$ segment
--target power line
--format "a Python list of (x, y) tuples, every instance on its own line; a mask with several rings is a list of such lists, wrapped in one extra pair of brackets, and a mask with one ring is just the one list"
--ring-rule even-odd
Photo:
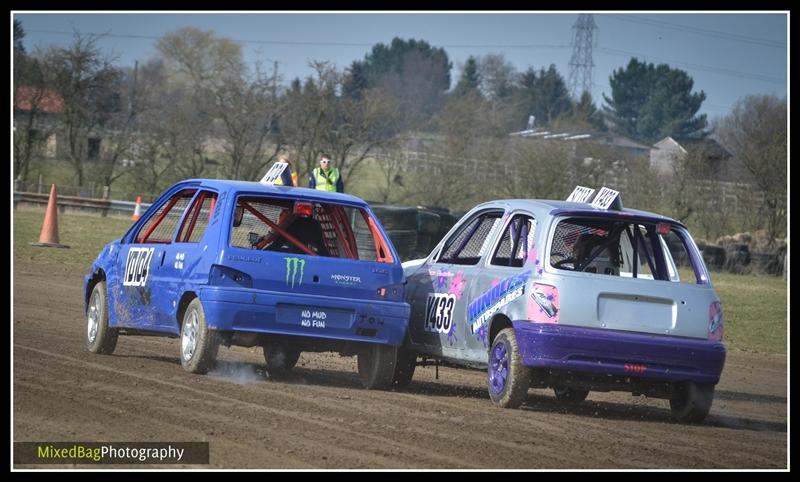
[(683, 66), (698, 70), (708, 71), (710, 72), (742, 78), (757, 80), (779, 84), (785, 84), (787, 80), (760, 74), (742, 72), (724, 68), (714, 67), (650, 56), (644, 54), (622, 50), (601, 47), (596, 50), (613, 55), (618, 55), (627, 57), (632, 56), (646, 60), (649, 58), (651, 59), (669, 63), (675, 65)]
[(604, 15), (615, 19), (635, 23), (650, 25), (664, 28), (693, 33), (699, 35), (736, 41), (776, 48), (786, 48), (786, 43), (760, 38), (694, 27), (662, 21), (650, 19), (634, 15), (616, 15), (611, 14)]
[[(731, 70), (654, 57), (650, 57), (653, 59), (693, 68), (736, 77), (745, 78), (780, 84), (785, 84), (786, 80), (768, 76)], [(232, 39), (238, 42), (260, 44), (295, 45), (322, 46), (371, 47), (375, 44), (364, 43), (318, 42), (285, 41), (271, 40), (244, 40)], [(522, 44), (500, 45), (480, 45), (453, 44), (441, 46), (448, 48), (553, 48), (562, 49), (571, 48), (571, 45), (545, 44)], [(119, 34), (82, 32), (86, 34), (102, 37), (159, 40), (163, 37), (156, 36), (129, 34)], [(614, 55), (633, 56), (644, 58), (649, 57), (642, 54), (621, 50), (602, 47), (595, 47), (596, 50)], [(73, 36), (75, 32), (30, 29), (28, 32), (68, 35)]]
[[(254, 40), (232, 39), (237, 42), (255, 44), (295, 45), (314, 46), (355, 47), (373, 47), (375, 43), (324, 42), (304, 41), (270, 40)], [(556, 49), (570, 48), (570, 45), (550, 44), (446, 44), (441, 47), (452, 48), (550, 48)], [(84, 32), (85, 34), (103, 37), (118, 38), (128, 38), (154, 40), (161, 40), (161, 36), (138, 35), (132, 34), (118, 34), (102, 33)], [(25, 30), (32, 33), (43, 33), (65, 35), (74, 35), (74, 32), (47, 30), (32, 30)]]

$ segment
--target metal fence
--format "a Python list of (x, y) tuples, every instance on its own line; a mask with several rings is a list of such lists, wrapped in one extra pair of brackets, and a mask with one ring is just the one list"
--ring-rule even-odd
[(134, 202), (137, 197), (150, 201), (154, 200), (162, 193), (126, 193), (112, 192), (109, 186), (103, 186), (94, 182), (90, 182), (82, 186), (68, 185), (60, 183), (46, 182), (41, 174), (36, 181), (23, 181), (18, 179), (14, 181), (14, 191), (19, 192), (43, 194), (49, 194), (52, 183), (57, 185), (57, 191), (59, 195), (95, 199), (109, 199), (112, 195), (119, 200)]

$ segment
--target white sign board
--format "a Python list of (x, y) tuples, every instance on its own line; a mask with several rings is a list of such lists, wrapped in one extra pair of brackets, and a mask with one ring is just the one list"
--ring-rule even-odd
[(598, 194), (594, 199), (591, 204), (594, 207), (601, 209), (608, 209), (620, 193), (618, 191), (610, 189), (606, 187), (602, 187)]
[(594, 189), (586, 187), (580, 186), (576, 186), (573, 191), (565, 201), (572, 202), (585, 203), (591, 196), (595, 191)]
[(279, 179), (284, 170), (288, 167), (288, 163), (282, 162), (276, 162), (269, 170), (259, 182), (266, 185), (273, 185), (276, 180)]

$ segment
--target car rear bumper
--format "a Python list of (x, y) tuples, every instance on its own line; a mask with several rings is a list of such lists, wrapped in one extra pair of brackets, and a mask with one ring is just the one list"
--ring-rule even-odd
[(578, 372), (636, 377), (642, 379), (669, 381), (691, 381), (716, 384), (719, 380), (725, 361), (726, 351), (722, 343), (696, 339), (676, 337), (533, 323), (526, 321), (514, 321), (513, 325), (524, 366), (529, 367), (559, 369)]
[(208, 324), (212, 329), (301, 336), (339, 340), (386, 344), (398, 346), (404, 342), (410, 313), (410, 306), (404, 302), (372, 301), (342, 298), (333, 298), (303, 294), (219, 288), (205, 288), (200, 291), (200, 297)]

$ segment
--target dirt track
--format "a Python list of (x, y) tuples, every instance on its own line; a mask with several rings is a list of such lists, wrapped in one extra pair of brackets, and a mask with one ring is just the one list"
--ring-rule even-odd
[(221, 348), (222, 366), (214, 376), (194, 376), (183, 371), (178, 358), (179, 342), (175, 339), (148, 337), (121, 337), (114, 356), (92, 355), (84, 347), (85, 325), (81, 295), (85, 267), (52, 265), (16, 260), (14, 268), (13, 389), (14, 441), (209, 441), (211, 468), (777, 468), (787, 468), (787, 357), (730, 352), (710, 415), (701, 426), (670, 423), (668, 402), (620, 393), (591, 393), (587, 401), (574, 407), (557, 404), (550, 390), (531, 390), (522, 410), (505, 410), (494, 407), (487, 396), (484, 372), (442, 368), (436, 381), (433, 367), (419, 368), (409, 389), (395, 392), (367, 391), (359, 388), (354, 359), (331, 354), (303, 354), (291, 380), (274, 382), (264, 375), (263, 357), (258, 349)]

